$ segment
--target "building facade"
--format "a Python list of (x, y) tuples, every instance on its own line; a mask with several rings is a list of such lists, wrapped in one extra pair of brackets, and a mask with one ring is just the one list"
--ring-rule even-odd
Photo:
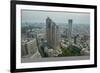
[(49, 47), (52, 48), (56, 49), (59, 45), (59, 27), (48, 17), (46, 20), (46, 30), (47, 42)]
[(71, 45), (72, 39), (72, 19), (69, 19), (68, 22), (68, 37), (69, 45)]
[(21, 45), (21, 56), (32, 55), (36, 52), (37, 52), (38, 48), (37, 46), (36, 39), (34, 39), (32, 40), (23, 42)]

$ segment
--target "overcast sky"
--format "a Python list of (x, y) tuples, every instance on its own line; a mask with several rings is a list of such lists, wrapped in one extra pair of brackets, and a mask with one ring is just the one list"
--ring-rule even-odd
[(37, 22), (37, 23), (41, 22), (45, 23), (46, 18), (49, 17), (56, 23), (68, 23), (68, 19), (72, 19), (74, 24), (90, 24), (90, 14), (88, 13), (82, 13), (68, 12), (57, 12), (45, 11), (41, 11), (27, 10), (22, 10), (21, 12), (22, 22), (31, 22), (32, 23)]

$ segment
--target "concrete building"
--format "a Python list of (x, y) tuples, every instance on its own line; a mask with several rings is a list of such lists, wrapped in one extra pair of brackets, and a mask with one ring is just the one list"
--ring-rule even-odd
[(21, 44), (21, 56), (24, 56), (28, 54), (26, 41), (22, 41)]
[(74, 38), (74, 44), (78, 44), (79, 36), (78, 34), (72, 38)]
[(72, 19), (69, 19), (68, 22), (68, 37), (69, 45), (71, 45), (72, 35)]
[(52, 35), (52, 31), (51, 27), (52, 29), (51, 22), (52, 22), (50, 18), (48, 17), (46, 20), (46, 35), (47, 41), (49, 46), (51, 46), (52, 42), (52, 36), (51, 33)]
[(53, 22), (52, 29), (52, 44), (53, 48), (57, 49), (55, 48), (59, 47), (59, 27), (54, 23)]
[(46, 20), (46, 31), (47, 41), (50, 48), (56, 49), (59, 45), (59, 27), (48, 17)]
[[(31, 56), (35, 54), (38, 50), (37, 43), (36, 44), (36, 39), (32, 39), (34, 40), (30, 40), (22, 42), (21, 47), (21, 54), (22, 58), (24, 56)], [(36, 55), (41, 55), (39, 53)]]
[(36, 39), (32, 39), (34, 40), (31, 40), (28, 42), (27, 43), (28, 54), (30, 54), (30, 55), (34, 53), (35, 53), (38, 48), (37, 47)]

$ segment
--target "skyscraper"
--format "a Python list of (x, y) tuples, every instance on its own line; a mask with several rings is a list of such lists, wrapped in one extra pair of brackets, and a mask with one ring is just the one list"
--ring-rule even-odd
[(59, 45), (59, 29), (57, 25), (53, 22), (52, 29), (52, 44), (53, 48), (57, 48)]
[(51, 23), (51, 19), (48, 17), (46, 20), (46, 34), (48, 45), (51, 46), (52, 42), (52, 31), (51, 27), (52, 29)]
[(68, 22), (68, 39), (70, 46), (72, 41), (72, 39), (71, 41), (72, 37), (72, 19), (69, 19)]
[(56, 49), (59, 45), (59, 29), (57, 25), (48, 17), (46, 20), (46, 32), (47, 40), (49, 47)]

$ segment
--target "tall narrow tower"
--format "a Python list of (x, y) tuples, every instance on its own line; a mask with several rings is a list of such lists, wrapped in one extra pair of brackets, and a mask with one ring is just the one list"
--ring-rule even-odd
[(52, 26), (51, 23), (52, 23), (51, 19), (48, 17), (47, 16), (46, 23), (46, 34), (48, 45), (51, 46), (52, 40), (52, 28), (51, 30)]
[(72, 39), (72, 19), (69, 19), (68, 22), (68, 37), (69, 45), (71, 45)]

